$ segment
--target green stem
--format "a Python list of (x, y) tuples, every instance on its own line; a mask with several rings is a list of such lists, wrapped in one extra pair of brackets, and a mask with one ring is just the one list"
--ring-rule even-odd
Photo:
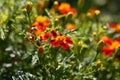
[(31, 17), (30, 19), (30, 15), (31, 14), (27, 13), (28, 21), (29, 25), (32, 26)]

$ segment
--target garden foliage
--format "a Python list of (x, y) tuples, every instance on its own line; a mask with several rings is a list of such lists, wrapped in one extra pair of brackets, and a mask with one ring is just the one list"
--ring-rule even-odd
[[(104, 13), (104, 9), (101, 1), (99, 5), (94, 3), (94, 0), (90, 2), (89, 0), (74, 0), (76, 1), (68, 0), (28, 0), (30, 1), (24, 0), (0, 0), (0, 80), (119, 80), (120, 78), (120, 25), (119, 21), (113, 20), (112, 19), (113, 16), (108, 14)], [(96, 0), (99, 1), (101, 0)]]

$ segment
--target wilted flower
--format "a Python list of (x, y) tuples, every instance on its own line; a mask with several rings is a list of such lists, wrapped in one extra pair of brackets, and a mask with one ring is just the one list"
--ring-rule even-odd
[(53, 35), (53, 40), (50, 41), (50, 45), (51, 44), (55, 47), (59, 47), (60, 45), (63, 49), (67, 50), (70, 50), (70, 48), (69, 44), (73, 44), (72, 40), (68, 37), (61, 34), (59, 35), (57, 35), (56, 31), (52, 30), (54, 31), (51, 31), (52, 37)]

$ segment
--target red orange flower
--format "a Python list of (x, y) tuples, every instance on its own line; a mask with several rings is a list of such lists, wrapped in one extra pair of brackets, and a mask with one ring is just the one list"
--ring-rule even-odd
[(120, 41), (118, 40), (112, 40), (112, 39), (108, 37), (104, 37), (103, 40), (103, 41), (106, 45), (107, 46), (103, 48), (102, 52), (107, 56), (109, 56), (113, 54), (115, 50), (119, 48), (120, 46)]
[(42, 33), (40, 32), (44, 32), (46, 29), (47, 28), (48, 28), (50, 24), (50, 21), (47, 17), (39, 16), (36, 18), (34, 25), (33, 23), (33, 27), (37, 28), (34, 30), (35, 35), (38, 36)]
[(62, 14), (66, 14), (71, 13), (74, 15), (78, 14), (77, 13), (76, 9), (70, 6), (72, 5), (69, 4), (64, 2), (62, 3), (61, 4), (57, 6), (57, 10)]
[(44, 33), (44, 34), (39, 37), (41, 37), (41, 41), (47, 41), (48, 40), (50, 36), (50, 32), (48, 32)]
[(120, 32), (120, 23), (116, 24), (118, 23), (112, 23), (109, 25), (112, 30), (113, 28), (116, 32)]
[(55, 47), (59, 47), (60, 45), (63, 49), (67, 50), (70, 50), (70, 48), (69, 44), (73, 44), (72, 40), (68, 37), (61, 34), (59, 35), (57, 35), (56, 31), (52, 30), (54, 31), (51, 31), (52, 37), (53, 35), (53, 40), (49, 41), (51, 42), (49, 43)]

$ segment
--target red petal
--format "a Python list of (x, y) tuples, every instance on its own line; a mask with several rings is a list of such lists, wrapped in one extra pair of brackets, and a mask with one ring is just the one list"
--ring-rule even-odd
[(112, 22), (109, 26), (111, 27), (109, 28), (116, 28), (117, 24), (113, 23)]
[(113, 54), (114, 52), (114, 50), (107, 47), (105, 49), (104, 47), (102, 51), (105, 56), (109, 56)]
[(62, 48), (66, 50), (70, 50), (70, 48), (68, 44), (62, 44)]
[(40, 38), (43, 40), (48, 40), (50, 36), (50, 35), (49, 31), (48, 33), (46, 33)]
[(57, 34), (55, 30), (52, 30), (51, 33), (54, 38), (58, 37), (57, 36)]
[(103, 42), (109, 45), (110, 45), (114, 42), (113, 41), (112, 39), (108, 37), (104, 37), (103, 40)]
[(56, 47), (60, 46), (58, 42), (55, 40), (51, 40), (50, 43), (51, 44)]
[(73, 44), (72, 40), (68, 37), (66, 37), (66, 42), (70, 44)]
[(68, 14), (70, 12), (66, 10), (61, 10), (61, 14)]
[(70, 8), (70, 12), (74, 13), (72, 14), (77, 14), (77, 12), (74, 8)]

